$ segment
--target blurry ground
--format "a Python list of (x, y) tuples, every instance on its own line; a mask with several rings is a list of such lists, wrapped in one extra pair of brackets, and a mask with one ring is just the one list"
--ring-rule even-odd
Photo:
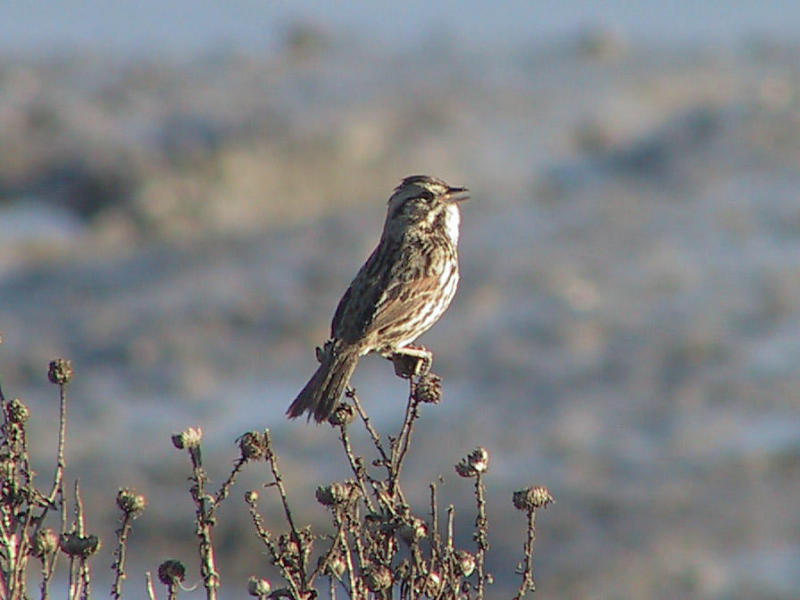
[[(424, 338), (446, 383), (444, 404), (425, 410), (409, 472), (423, 501), (428, 481), (444, 473), (447, 502), (467, 496), (451, 465), (478, 443), (492, 452), (490, 512), (498, 596), (505, 597), (521, 545), (521, 518), (511, 510), (511, 491), (532, 483), (547, 484), (559, 501), (538, 520), (537, 598), (795, 598), (800, 585), (800, 378), (796, 366), (800, 358), (800, 49), (753, 40), (726, 47), (652, 48), (598, 32), (570, 41), (487, 53), (465, 52), (432, 41), (412, 51), (389, 53), (342, 42), (334, 35), (298, 28), (281, 51), (262, 55), (228, 52), (188, 59), (122, 60), (84, 52), (46, 59), (0, 58), (0, 366), (5, 394), (21, 396), (34, 410), (34, 456), (44, 477), (51, 471), (56, 394), (44, 377), (48, 360), (60, 355), (74, 360), (68, 461), (110, 549), (115, 489), (128, 484), (149, 495), (150, 509), (135, 525), (129, 593), (139, 589), (142, 571), (173, 555), (194, 563), (185, 459), (170, 448), (169, 434), (194, 424), (204, 427), (208, 460), (220, 481), (234, 456), (233, 439), (247, 429), (269, 426), (276, 435), (288, 480), (305, 504), (302, 520), (323, 519), (310, 494), (312, 484), (345, 474), (332, 430), (284, 421), (283, 410), (314, 368), (313, 347), (324, 339), (334, 304), (379, 235), (386, 197), (403, 175), (426, 172), (472, 188), (474, 199), (463, 208), (462, 287), (448, 315)], [(222, 575), (229, 583), (263, 571), (264, 560), (235, 499), (221, 517)], [(383, 360), (363, 360), (353, 383), (382, 426), (397, 422), (404, 389)], [(473, 517), (466, 506), (460, 514), (466, 527)]]

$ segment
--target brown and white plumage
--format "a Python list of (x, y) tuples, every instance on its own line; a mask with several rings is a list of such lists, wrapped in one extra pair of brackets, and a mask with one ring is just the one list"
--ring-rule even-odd
[(383, 232), (378, 245), (357, 274), (339, 303), (331, 323), (331, 339), (320, 356), (321, 365), (288, 409), (287, 413), (291, 419), (307, 412), (319, 422), (329, 416), (347, 384), (360, 356), (375, 351), (387, 357), (402, 350), (433, 325), (448, 307), (455, 293), (459, 279), (457, 253), (460, 217), (458, 203), (468, 197), (466, 188), (451, 187), (441, 180), (428, 176), (418, 175), (405, 178), (390, 197)]

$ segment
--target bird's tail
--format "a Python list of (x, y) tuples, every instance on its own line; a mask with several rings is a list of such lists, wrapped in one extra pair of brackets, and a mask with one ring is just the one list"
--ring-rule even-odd
[(287, 410), (288, 418), (295, 418), (308, 411), (309, 421), (312, 415), (317, 422), (322, 422), (330, 416), (349, 381), (359, 359), (359, 348), (351, 346), (346, 346), (337, 341), (326, 345), (325, 350), (320, 353), (321, 365), (295, 399)]

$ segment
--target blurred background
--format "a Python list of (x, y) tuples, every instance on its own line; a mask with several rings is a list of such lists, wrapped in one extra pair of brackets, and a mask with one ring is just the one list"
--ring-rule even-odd
[[(511, 508), (511, 491), (533, 484), (548, 484), (558, 502), (537, 519), (537, 598), (790, 599), (800, 591), (800, 201), (800, 9), (795, 2), (521, 2), (366, 3), (54, 0), (45, 4), (10, 1), (0, 8), (0, 369), (5, 395), (21, 397), (32, 408), (32, 458), (43, 482), (51, 474), (56, 438), (57, 391), (46, 382), (47, 361), (60, 355), (74, 360), (67, 453), (70, 477), (80, 477), (90, 521), (111, 552), (117, 487), (132, 486), (149, 497), (149, 508), (135, 524), (126, 596), (144, 598), (143, 573), (171, 556), (187, 562), (190, 582), (198, 582), (185, 456), (173, 450), (168, 436), (189, 426), (202, 426), (211, 479), (221, 483), (237, 454), (233, 439), (249, 428), (272, 428), (300, 522), (324, 523), (325, 511), (312, 500), (314, 486), (347, 476), (333, 430), (284, 420), (283, 411), (315, 367), (314, 346), (324, 341), (337, 300), (379, 236), (388, 195), (404, 175), (425, 172), (471, 188), (474, 200), (462, 207), (462, 286), (447, 316), (421, 340), (433, 350), (446, 387), (442, 405), (425, 408), (407, 470), (412, 498), (424, 513), (428, 482), (443, 474), (442, 500), (456, 503), (461, 545), (471, 549), (469, 483), (456, 478), (451, 465), (479, 443), (491, 452), (489, 511), (496, 598), (512, 596), (524, 517)], [(238, 499), (265, 476), (251, 468), (220, 516), (219, 540), (224, 597), (241, 597), (249, 574), (272, 576)], [(381, 358), (363, 359), (352, 382), (381, 430), (399, 425), (406, 389)], [(95, 591), (104, 595), (111, 571), (95, 560)], [(278, 524), (277, 500), (262, 492), (261, 509)]]

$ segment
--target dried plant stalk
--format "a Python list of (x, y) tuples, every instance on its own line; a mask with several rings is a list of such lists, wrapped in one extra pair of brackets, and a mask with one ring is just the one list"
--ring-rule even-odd
[[(349, 599), (484, 599), (493, 577), (485, 571), (489, 544), (485, 476), (490, 458), (484, 448), (477, 448), (455, 465), (458, 476), (474, 479), (473, 494), (477, 509), (473, 532), (476, 549), (472, 552), (454, 547), (455, 509), (448, 505), (444, 532), (440, 531), (438, 483), (430, 483), (429, 509), (420, 516), (408, 502), (401, 478), (406, 461), (413, 455), (415, 426), (425, 404), (439, 402), (442, 381), (428, 370), (415, 368), (402, 376), (409, 380), (408, 400), (396, 435), (379, 434), (352, 387), (329, 420), (337, 432), (352, 479), (318, 486), (316, 499), (329, 510), (332, 528), (327, 535), (313, 535), (309, 527), (300, 527), (291, 504), (270, 431), (247, 432), (237, 440), (241, 452), (217, 492), (209, 491), (209, 479), (203, 460), (200, 428), (190, 428), (172, 437), (174, 446), (187, 452), (191, 461), (190, 492), (194, 507), (200, 569), (207, 600), (217, 599), (220, 586), (212, 535), (219, 506), (230, 496), (236, 480), (250, 461), (265, 461), (269, 478), (264, 487), (277, 493), (286, 533), (272, 533), (257, 510), (258, 494), (254, 491), (244, 494), (255, 532), (266, 548), (269, 561), (276, 567), (284, 586), (273, 589), (267, 580), (252, 576), (247, 588), (251, 596), (266, 599), (312, 600), (323, 591), (332, 599), (342, 594)], [(0, 408), (3, 418), (0, 457), (8, 474), (0, 482), (0, 596), (13, 600), (24, 600), (28, 558), (34, 556), (41, 561), (41, 598), (47, 600), (59, 549), (69, 556), (69, 600), (88, 599), (91, 591), (90, 557), (99, 549), (99, 539), (85, 532), (85, 514), (79, 487), (75, 482), (75, 518), (68, 531), (64, 494), (67, 385), (72, 373), (69, 361), (53, 361), (48, 377), (59, 387), (59, 428), (55, 470), (47, 494), (35, 489), (27, 447), (26, 431), (27, 409), (19, 400), (7, 401), (0, 388)], [(535, 539), (535, 510), (553, 501), (546, 488), (528, 488), (514, 494), (514, 505), (527, 513), (527, 536), (518, 573), (523, 577), (515, 600), (534, 590), (533, 547)], [(122, 488), (116, 500), (122, 513), (114, 550), (112, 598), (122, 599), (131, 523), (144, 509), (144, 497)], [(169, 560), (159, 565), (158, 578), (167, 588), (167, 598), (176, 598), (186, 573), (181, 561)], [(369, 436), (364, 448), (355, 443), (349, 427), (357, 420)], [(59, 508), (61, 517), (60, 535), (43, 525), (49, 513)], [(152, 600), (157, 599), (151, 574), (146, 574), (146, 596)], [(318, 559), (314, 568), (308, 566), (313, 552)]]

